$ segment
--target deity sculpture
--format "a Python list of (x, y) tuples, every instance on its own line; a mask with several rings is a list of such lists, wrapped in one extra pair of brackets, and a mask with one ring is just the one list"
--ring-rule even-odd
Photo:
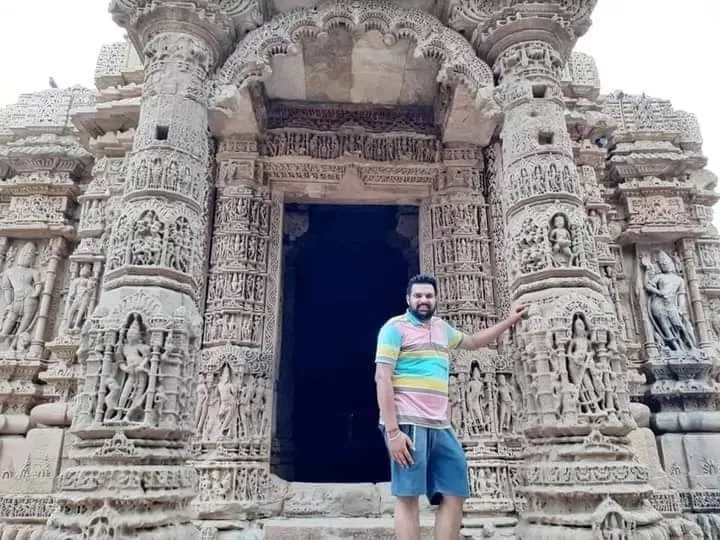
[(275, 391), (273, 382), (271, 378), (265, 378), (263, 386), (264, 396), (264, 401), (262, 411), (262, 422), (260, 428), (260, 436), (263, 436), (271, 431), (272, 413), (272, 406), (274, 393)]
[(255, 430), (254, 434), (259, 437), (262, 435), (264, 406), (265, 392), (265, 386), (264, 381), (261, 377), (256, 377), (253, 384), (252, 409), (253, 421)]
[(164, 233), (164, 226), (157, 215), (154, 211), (148, 211), (143, 213), (139, 220), (135, 223), (133, 239), (131, 241), (131, 264), (136, 265), (156, 265), (161, 263), (162, 248)]
[(568, 370), (569, 381), (577, 387), (581, 411), (593, 413), (598, 412), (598, 407), (602, 392), (599, 388), (600, 379), (599, 379), (594, 360), (594, 355), (588, 333), (588, 328), (584, 318), (576, 315), (573, 322), (571, 339), (567, 350)]
[(655, 335), (655, 339), (659, 345), (672, 351), (689, 351), (697, 348), (693, 328), (688, 316), (688, 307), (686, 295), (685, 280), (677, 273), (674, 262), (665, 251), (659, 251), (656, 256), (655, 264), (647, 257), (642, 258), (642, 264), (645, 269), (644, 287), (648, 296), (647, 303), (647, 310)]
[(235, 436), (233, 428), (237, 420), (237, 410), (236, 389), (231, 379), (231, 375), (229, 366), (225, 365), (222, 370), (219, 382), (218, 381), (217, 390), (219, 398), (219, 409), (217, 415), (217, 428), (215, 431), (215, 435), (231, 438)]
[(250, 438), (252, 434), (253, 420), (252, 409), (253, 389), (254, 381), (252, 375), (248, 375), (248, 377), (240, 391), (239, 403), (240, 411), (240, 420), (242, 436), (246, 438)]
[(70, 286), (67, 298), (64, 319), (67, 330), (72, 332), (79, 331), (89, 314), (94, 286), (94, 281), (91, 277), (91, 267), (87, 264), (83, 264), (80, 269), (78, 276), (73, 279)]
[(513, 389), (507, 381), (506, 375), (500, 373), (497, 378), (498, 387), (498, 427), (500, 431), (508, 431), (511, 430), (513, 398)]
[(588, 211), (588, 220), (591, 233), (595, 235), (601, 234), (602, 230), (602, 218), (596, 210), (592, 209)]
[(468, 384), (468, 401), (471, 424), (474, 432), (479, 433), (484, 432), (486, 428), (486, 421), (483, 408), (485, 399), (485, 387), (481, 377), (480, 369), (476, 366), (474, 366), (470, 382)]
[[(150, 368), (150, 346), (144, 342), (138, 318), (134, 318), (127, 330), (124, 343), (120, 344), (116, 353), (118, 369), (123, 373), (121, 386), (122, 388), (118, 402), (118, 413), (124, 412), (123, 420), (131, 420), (135, 412), (139, 411), (144, 405), (148, 388)], [(116, 415), (113, 419), (118, 419)]]
[(552, 259), (555, 266), (564, 267), (570, 266), (573, 262), (574, 256), (572, 248), (573, 243), (571, 234), (568, 228), (567, 217), (563, 214), (557, 214), (552, 218), (549, 239), (551, 243), (552, 253)]
[(0, 288), (2, 292), (2, 323), (0, 327), (0, 338), (4, 339), (12, 335), (17, 336), (29, 330), (36, 320), (39, 300), (43, 285), (38, 271), (33, 268), (36, 255), (36, 246), (31, 242), (26, 242), (20, 250), (15, 263), (4, 271), (0, 282)]
[(450, 418), (453, 429), (461, 439), (464, 435), (463, 422), (463, 404), (460, 391), (460, 386), (458, 385), (456, 377), (452, 376), (450, 378), (449, 384)]
[(205, 427), (207, 420), (210, 395), (210, 389), (212, 386), (212, 381), (213, 377), (211, 371), (202, 377), (196, 387), (196, 392), (197, 396), (194, 419), (195, 427), (198, 435), (201, 435)]

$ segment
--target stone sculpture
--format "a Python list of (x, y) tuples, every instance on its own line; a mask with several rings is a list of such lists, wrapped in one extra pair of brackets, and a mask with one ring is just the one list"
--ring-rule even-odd
[(64, 319), (68, 332), (75, 332), (79, 331), (82, 325), (87, 319), (90, 313), (95, 284), (91, 276), (92, 269), (89, 263), (81, 266), (78, 276), (72, 280), (66, 301), (66, 307)]
[(659, 346), (674, 351), (685, 351), (695, 349), (696, 343), (693, 330), (689, 320), (689, 313), (687, 307), (685, 280), (677, 274), (673, 261), (665, 251), (658, 251), (655, 261), (643, 260), (643, 264), (645, 268), (645, 288), (648, 294), (648, 310)]
[(2, 317), (2, 324), (0, 328), (0, 337), (6, 339), (11, 336), (18, 338), (30, 330), (36, 319), (42, 285), (39, 272), (34, 268), (36, 253), (36, 246), (31, 242), (26, 242), (17, 253), (17, 260), (3, 272), (0, 288), (3, 296)]

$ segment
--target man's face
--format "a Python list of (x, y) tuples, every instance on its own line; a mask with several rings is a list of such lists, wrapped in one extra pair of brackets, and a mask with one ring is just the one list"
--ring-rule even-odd
[(429, 284), (414, 284), (411, 289), (409, 296), (407, 298), (407, 302), (411, 312), (420, 320), (428, 320), (433, 316), (436, 306), (436, 298), (433, 286)]

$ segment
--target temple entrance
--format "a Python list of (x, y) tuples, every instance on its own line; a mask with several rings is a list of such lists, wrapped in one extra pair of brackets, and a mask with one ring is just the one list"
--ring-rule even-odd
[[(378, 417), (374, 380), (374, 355), (378, 330), (386, 319), (405, 310), (404, 290), (408, 277), (417, 271), (417, 209), (393, 206), (287, 205), (285, 213), (301, 214), (307, 231), (295, 240), (286, 238), (282, 354), (279, 378), (276, 436), (285, 450), (278, 473), (286, 479), (301, 482), (380, 482), (389, 480), (388, 459), (377, 425)], [(414, 233), (408, 235), (408, 223), (415, 227)]]

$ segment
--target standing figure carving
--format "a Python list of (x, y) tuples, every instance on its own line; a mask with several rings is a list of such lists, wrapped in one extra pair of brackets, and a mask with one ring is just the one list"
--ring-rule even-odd
[(240, 414), (241, 436), (247, 439), (251, 438), (253, 423), (252, 405), (254, 377), (250, 375), (240, 391), (239, 406), (240, 404)]
[(257, 376), (252, 382), (252, 402), (251, 406), (255, 435), (259, 437), (263, 435), (262, 428), (263, 430), (263, 414), (265, 409), (264, 405), (265, 393), (265, 387), (264, 380)]
[[(125, 337), (125, 342), (121, 344), (117, 351), (118, 369), (123, 372), (120, 397), (118, 403), (118, 413), (124, 412), (122, 420), (132, 420), (136, 412), (144, 406), (149, 383), (150, 346), (144, 342), (140, 325), (136, 317), (128, 328)], [(118, 419), (117, 415), (112, 419)]]
[(674, 262), (665, 251), (659, 251), (655, 258), (655, 263), (647, 257), (642, 258), (642, 263), (645, 269), (644, 287), (648, 296), (647, 305), (647, 311), (655, 333), (655, 338), (659, 345), (672, 351), (689, 351), (697, 348), (692, 325), (689, 320), (685, 284), (685, 280), (677, 272)]
[(467, 395), (469, 403), (469, 414), (471, 422), (471, 428), (474, 433), (483, 433), (486, 429), (486, 423), (485, 414), (483, 409), (486, 396), (484, 383), (481, 378), (481, 373), (478, 366), (474, 365), (472, 371), (471, 379), (468, 385), (468, 391)]
[(598, 412), (598, 407), (602, 392), (597, 387), (596, 368), (594, 364), (594, 352), (591, 347), (588, 327), (583, 317), (577, 315), (573, 321), (572, 336), (567, 350), (568, 364), (568, 374), (571, 383), (577, 386), (580, 406), (583, 412), (594, 413)]
[(20, 250), (15, 263), (4, 271), (0, 285), (2, 292), (2, 324), (0, 328), (0, 338), (4, 339), (12, 335), (19, 336), (28, 331), (36, 320), (42, 286), (39, 273), (34, 267), (36, 248), (32, 242), (26, 242)]
[(574, 257), (572, 248), (573, 242), (572, 236), (568, 226), (568, 220), (565, 215), (560, 213), (554, 215), (551, 221), (551, 226), (549, 235), (549, 239), (551, 243), (552, 251), (552, 259), (555, 266), (562, 267), (568, 267), (573, 263)]
[(497, 377), (498, 413), (498, 429), (501, 431), (510, 431), (512, 427), (513, 390), (505, 374), (499, 374)]
[(217, 428), (214, 435), (229, 438), (233, 438), (236, 434), (233, 429), (237, 419), (236, 417), (237, 411), (236, 389), (231, 378), (231, 374), (229, 366), (225, 365), (222, 370), (219, 382), (217, 388), (219, 399), (219, 407), (217, 419)]
[(458, 382), (455, 376), (450, 377), (449, 386), (450, 419), (453, 428), (460, 438), (463, 438), (465, 434), (463, 418), (464, 414), (464, 404), (462, 398), (462, 387)]
[(70, 285), (66, 305), (65, 315), (64, 318), (67, 330), (72, 332), (80, 330), (88, 315), (91, 305), (92, 295), (95, 283), (91, 276), (91, 267), (87, 264), (83, 264), (80, 268), (78, 276), (73, 279)]
[(202, 436), (204, 432), (207, 420), (210, 395), (210, 390), (212, 386), (212, 373), (208, 373), (201, 377), (199, 382), (196, 386), (196, 392), (197, 396), (195, 409), (194, 420), (196, 431), (199, 436)]

